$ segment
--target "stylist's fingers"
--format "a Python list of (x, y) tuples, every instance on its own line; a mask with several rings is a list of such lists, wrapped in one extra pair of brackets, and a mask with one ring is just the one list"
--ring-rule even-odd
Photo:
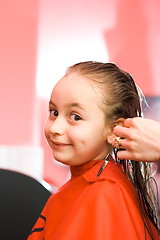
[[(112, 140), (112, 146), (115, 148), (119, 150), (118, 152), (117, 150), (117, 156), (118, 158), (123, 160), (124, 159), (129, 159), (136, 160), (140, 157), (142, 156), (138, 154), (140, 153), (139, 152), (135, 152), (134, 149), (134, 143), (131, 141), (129, 141), (125, 139), (118, 137), (116, 137), (116, 138)], [(117, 144), (117, 140), (118, 138), (118, 142)]]
[(141, 159), (142, 162), (143, 160), (144, 159), (139, 157), (141, 157), (141, 155), (137, 154), (134, 153), (134, 151), (122, 150), (123, 151), (118, 151), (117, 154), (118, 159), (122, 159), (121, 160), (125, 159), (129, 159), (137, 161), (139, 159), (140, 160)]
[[(112, 146), (118, 149), (124, 149), (131, 150), (132, 147), (131, 142), (124, 138), (119, 137), (115, 137), (112, 141)], [(117, 141), (118, 139), (118, 143)]]
[(144, 157), (146, 156), (140, 153), (142, 152), (136, 152), (133, 150), (134, 151), (130, 150), (121, 150), (123, 151), (118, 151), (117, 154), (118, 159), (124, 160), (122, 159), (128, 159), (128, 160), (130, 159), (136, 161), (142, 161), (149, 162), (151, 158), (150, 157), (148, 158)]
[(112, 146), (118, 149), (124, 148), (123, 147), (122, 142), (122, 138), (120, 137), (115, 137), (112, 141)]
[(125, 138), (129, 138), (130, 133), (128, 128), (126, 127), (119, 126), (115, 126), (113, 130), (114, 134), (117, 136), (119, 136)]
[(133, 158), (131, 153), (130, 152), (126, 150), (121, 150), (123, 151), (118, 151), (117, 154), (118, 159), (122, 159), (120, 160), (127, 159), (132, 159)]
[(131, 127), (133, 124), (133, 118), (129, 118), (125, 119), (125, 121), (123, 122), (123, 126), (127, 128)]

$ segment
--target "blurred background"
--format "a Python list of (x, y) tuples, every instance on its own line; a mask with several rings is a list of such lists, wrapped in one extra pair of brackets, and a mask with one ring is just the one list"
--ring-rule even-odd
[(69, 172), (67, 167), (54, 161), (52, 154), (45, 140), (43, 131), (44, 125), (48, 115), (48, 101), (51, 91), (55, 84), (63, 75), (67, 67), (74, 63), (81, 61), (92, 60), (105, 62), (109, 61), (114, 62), (123, 69), (131, 73), (135, 81), (143, 91), (148, 101), (150, 108), (145, 110), (145, 116), (156, 120), (160, 120), (160, 21), (160, 0), (61, 0), (57, 1), (53, 0), (1, 0), (0, 3), (0, 168), (11, 169), (27, 174), (35, 178), (43, 179), (56, 188), (62, 185), (69, 177)]

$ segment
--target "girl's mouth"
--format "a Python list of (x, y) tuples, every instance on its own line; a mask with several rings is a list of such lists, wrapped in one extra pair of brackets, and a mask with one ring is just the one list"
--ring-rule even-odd
[(72, 145), (70, 144), (69, 144), (61, 142), (52, 141), (52, 144), (54, 148), (59, 148), (57, 149), (62, 148), (67, 147)]

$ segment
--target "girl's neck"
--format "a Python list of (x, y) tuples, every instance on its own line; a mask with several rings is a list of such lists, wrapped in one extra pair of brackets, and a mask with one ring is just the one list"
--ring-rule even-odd
[(70, 166), (71, 176), (73, 177), (77, 177), (84, 174), (86, 172), (91, 168), (97, 163), (101, 160), (92, 160), (94, 161), (90, 161), (81, 165), (75, 166)]

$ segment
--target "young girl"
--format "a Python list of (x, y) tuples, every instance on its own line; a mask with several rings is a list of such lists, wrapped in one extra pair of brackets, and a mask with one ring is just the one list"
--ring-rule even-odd
[[(151, 186), (150, 175), (150, 164), (143, 162), (135, 162), (128, 160), (119, 161), (116, 156), (117, 149), (113, 149), (111, 144), (115, 136), (113, 132), (114, 125), (123, 125), (124, 120), (129, 117), (141, 116), (141, 101), (138, 91), (132, 78), (129, 74), (119, 69), (114, 63), (83, 62), (74, 65), (69, 68), (63, 78), (57, 83), (52, 92), (49, 104), (49, 117), (45, 127), (45, 132), (46, 138), (50, 146), (53, 150), (53, 155), (56, 160), (70, 166), (71, 174), (71, 179), (50, 197), (31, 233), (28, 240), (126, 240), (142, 240), (159, 239), (159, 210)], [(119, 151), (119, 139), (116, 145)], [(115, 160), (111, 157), (115, 154)]]

